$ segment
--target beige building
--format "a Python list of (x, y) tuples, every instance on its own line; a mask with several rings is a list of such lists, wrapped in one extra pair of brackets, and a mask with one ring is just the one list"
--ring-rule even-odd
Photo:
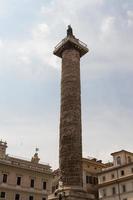
[(90, 194), (94, 195), (94, 198), (97, 199), (98, 199), (98, 177), (97, 173), (101, 172), (103, 168), (107, 167), (105, 166), (107, 165), (103, 164), (101, 160), (97, 160), (96, 158), (84, 158), (82, 159), (83, 165), (83, 186), (84, 190), (85, 190)]
[(103, 171), (99, 173), (98, 177), (99, 183), (99, 199), (104, 200), (133, 200), (133, 153), (124, 150), (120, 150), (122, 151), (115, 152), (111, 154), (113, 157), (113, 166), (103, 169)]
[[(90, 158), (82, 158), (83, 172), (83, 189), (93, 196), (93, 197), (95, 200), (98, 199), (98, 178), (97, 173), (103, 171), (101, 170), (107, 166), (101, 162), (103, 161), (92, 158), (88, 157)], [(53, 193), (58, 187), (60, 174), (59, 169), (58, 169), (53, 172), (52, 190)]]
[(52, 188), (51, 184), (52, 178), (52, 172), (51, 167), (47, 164), (43, 164), (39, 163), (39, 159), (37, 151), (30, 161), (13, 157), (7, 155), (6, 153), (7, 143), (5, 142), (0, 141), (0, 200), (46, 200), (48, 196), (49, 193), (51, 193), (51, 188)]

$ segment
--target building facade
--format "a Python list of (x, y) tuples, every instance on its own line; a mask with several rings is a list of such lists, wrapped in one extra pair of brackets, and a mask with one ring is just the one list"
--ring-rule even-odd
[(97, 158), (92, 158), (88, 157), (90, 158), (84, 158), (82, 159), (83, 169), (83, 186), (84, 190), (85, 190), (90, 194), (94, 195), (94, 199), (97, 200), (98, 198), (98, 176), (97, 174), (102, 171), (102, 169), (106, 167), (106, 165), (101, 162), (103, 161), (99, 160), (95, 159)]
[(51, 184), (52, 180), (52, 172), (51, 167), (47, 164), (40, 164), (39, 161), (38, 153), (36, 152), (30, 161), (13, 157), (6, 155), (6, 153), (7, 143), (5, 142), (0, 141), (0, 200), (47, 200), (48, 194), (51, 193), (51, 188), (52, 188)]
[(113, 157), (113, 166), (105, 168), (102, 172), (100, 172), (98, 176), (99, 184), (99, 199), (104, 200), (133, 200), (133, 153), (124, 150), (120, 150), (122, 151), (115, 152), (111, 154)]

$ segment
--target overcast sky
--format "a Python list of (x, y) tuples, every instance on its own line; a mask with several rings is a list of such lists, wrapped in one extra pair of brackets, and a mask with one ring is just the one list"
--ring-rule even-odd
[(54, 56), (52, 53), (56, 44), (62, 40), (66, 35), (66, 29), (68, 24), (72, 25), (75, 36), (88, 45), (90, 52), (81, 59), (82, 108), (83, 155), (95, 157), (104, 161), (112, 160), (109, 153), (123, 149), (133, 151), (133, 52), (133, 0), (73, 0), (69, 1), (63, 0), (0, 0), (0, 139), (8, 141), (8, 146), (7, 153), (18, 156), (29, 158), (34, 154), (36, 146), (40, 149), (39, 155), (42, 161), (50, 164), (55, 169), (58, 165), (58, 147), (59, 127), (60, 93), (60, 83), (61, 59)]

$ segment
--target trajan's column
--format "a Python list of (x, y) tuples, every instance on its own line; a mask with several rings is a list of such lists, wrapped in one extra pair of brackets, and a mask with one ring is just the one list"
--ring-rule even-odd
[(64, 198), (68, 200), (83, 199), (90, 199), (90, 197), (83, 189), (82, 166), (82, 138), (81, 115), (81, 98), (80, 75), (80, 59), (83, 55), (87, 53), (88, 51), (87, 45), (82, 42), (73, 35), (73, 30), (69, 24), (67, 31), (67, 36), (55, 47), (54, 54), (62, 59), (61, 85), (61, 99), (60, 122), (60, 132), (59, 153), (59, 157), (60, 179), (63, 185), (57, 191), (56, 195), (60, 200)]

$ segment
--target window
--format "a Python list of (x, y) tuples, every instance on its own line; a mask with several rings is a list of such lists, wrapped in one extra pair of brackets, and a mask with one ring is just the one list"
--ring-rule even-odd
[(57, 183), (55, 187), (57, 190), (59, 186)]
[(122, 185), (122, 191), (125, 192), (126, 192), (126, 186), (124, 185)]
[(7, 183), (7, 174), (3, 174), (3, 183)]
[(86, 176), (86, 183), (89, 183), (88, 176)]
[(92, 176), (88, 176), (88, 181), (91, 185), (93, 182), (93, 177)]
[(30, 187), (33, 188), (34, 188), (34, 179), (31, 179)]
[(103, 189), (103, 197), (106, 197), (106, 189)]
[(92, 184), (93, 182), (93, 177), (91, 176), (86, 176), (86, 183), (89, 184), (87, 183)]
[(20, 194), (16, 194), (15, 196), (15, 200), (20, 200)]
[(128, 163), (131, 163), (131, 158), (132, 157), (128, 156)]
[(111, 178), (114, 179), (115, 175), (114, 177), (114, 174), (111, 174)]
[(119, 155), (117, 158), (117, 165), (121, 165), (121, 157)]
[(102, 178), (104, 182), (106, 179), (106, 177), (104, 176)]
[(125, 174), (123, 169), (122, 171), (121, 169), (121, 176), (123, 176)]
[(21, 177), (17, 177), (17, 185), (21, 185)]
[(29, 196), (29, 200), (33, 200), (34, 199), (33, 196)]
[(5, 196), (5, 192), (1, 192), (0, 195), (1, 198), (5, 198), (6, 194)]
[(52, 192), (53, 194), (56, 188), (55, 186), (52, 186)]
[(47, 182), (43, 181), (43, 189), (46, 190), (46, 183)]
[(98, 183), (98, 178), (97, 177), (93, 177), (94, 186), (95, 185), (99, 184)]
[(114, 187), (112, 187), (112, 193), (113, 195), (116, 194), (116, 188)]

